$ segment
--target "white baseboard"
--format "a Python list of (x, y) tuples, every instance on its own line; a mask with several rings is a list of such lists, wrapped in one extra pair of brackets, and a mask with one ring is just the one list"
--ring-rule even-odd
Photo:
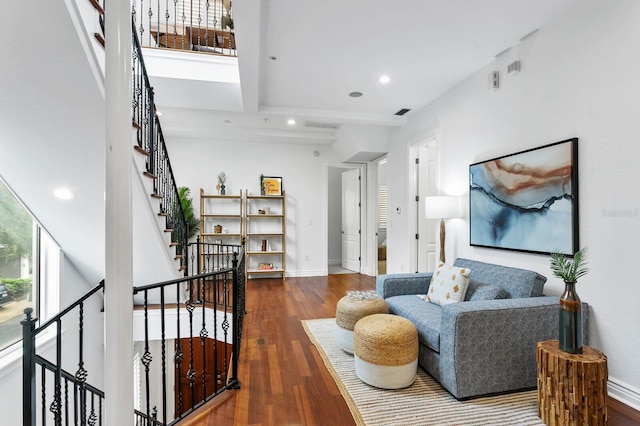
[(608, 381), (608, 395), (620, 402), (636, 410), (640, 411), (640, 390), (615, 378), (610, 377)]
[(339, 265), (338, 266), (342, 264), (342, 260), (340, 259), (332, 259), (328, 260), (328, 265), (333, 266)]
[(319, 269), (315, 270), (287, 270), (285, 274), (287, 278), (288, 277), (305, 277), (324, 276), (328, 275), (328, 273), (327, 269)]

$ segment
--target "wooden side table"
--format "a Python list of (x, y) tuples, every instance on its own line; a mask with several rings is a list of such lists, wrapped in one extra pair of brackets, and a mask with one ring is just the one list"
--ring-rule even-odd
[(608, 373), (606, 356), (598, 350), (587, 346), (583, 346), (583, 354), (571, 354), (560, 350), (557, 340), (538, 342), (536, 351), (537, 369), (537, 387), (538, 415), (546, 425), (608, 425), (607, 402), (607, 385)]

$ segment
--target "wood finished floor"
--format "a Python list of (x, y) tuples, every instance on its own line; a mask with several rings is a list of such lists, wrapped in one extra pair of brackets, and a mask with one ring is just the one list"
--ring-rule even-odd
[[(371, 290), (375, 288), (375, 278), (356, 274), (342, 274), (317, 277), (252, 280), (247, 283), (246, 315), (239, 368), (240, 389), (227, 392), (202, 408), (181, 424), (188, 426), (239, 425), (263, 426), (272, 425), (355, 425), (351, 413), (317, 351), (302, 328), (301, 320), (335, 317), (335, 307), (338, 300), (349, 290)], [(628, 426), (640, 424), (640, 414), (610, 399), (609, 408), (610, 426)]]

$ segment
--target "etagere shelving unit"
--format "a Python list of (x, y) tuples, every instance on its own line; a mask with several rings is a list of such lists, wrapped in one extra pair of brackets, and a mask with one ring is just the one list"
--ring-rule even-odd
[[(200, 255), (201, 270), (208, 265), (220, 265), (224, 262), (219, 257), (228, 255), (227, 250), (209, 246), (208, 244), (232, 245), (241, 245), (244, 234), (243, 196), (241, 191), (236, 195), (219, 195), (207, 194), (200, 188), (200, 240), (203, 245)], [(200, 273), (211, 271), (199, 270)]]
[(279, 276), (284, 280), (286, 272), (286, 201), (284, 190), (281, 195), (251, 195), (245, 189), (245, 229), (246, 271), (247, 278)]

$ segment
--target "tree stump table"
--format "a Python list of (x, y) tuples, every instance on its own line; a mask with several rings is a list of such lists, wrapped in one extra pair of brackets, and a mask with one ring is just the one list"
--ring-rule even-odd
[(571, 354), (560, 350), (557, 340), (538, 342), (536, 351), (537, 369), (537, 387), (538, 415), (546, 425), (608, 425), (607, 402), (607, 387), (608, 373), (606, 356), (597, 350), (584, 345), (582, 354)]

